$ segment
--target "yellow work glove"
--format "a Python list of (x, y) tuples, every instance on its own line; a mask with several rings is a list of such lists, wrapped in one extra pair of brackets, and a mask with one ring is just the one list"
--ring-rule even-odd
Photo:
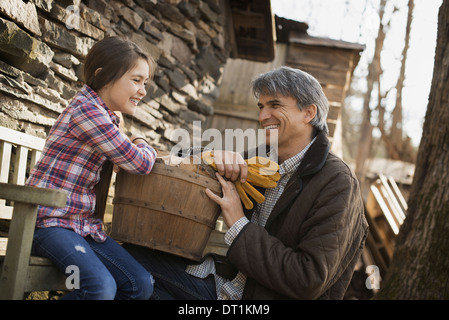
[[(236, 188), (242, 202), (246, 209), (253, 209), (253, 204), (248, 195), (252, 197), (257, 203), (262, 203), (266, 198), (253, 186), (257, 186), (265, 188), (273, 188), (277, 186), (277, 182), (280, 178), (279, 169), (279, 165), (275, 162), (262, 157), (254, 157), (246, 160), (248, 167), (248, 174), (247, 179), (244, 184), (238, 180), (234, 181)], [(202, 160), (207, 164), (217, 171), (217, 168), (213, 158), (213, 153), (209, 152), (202, 152)]]

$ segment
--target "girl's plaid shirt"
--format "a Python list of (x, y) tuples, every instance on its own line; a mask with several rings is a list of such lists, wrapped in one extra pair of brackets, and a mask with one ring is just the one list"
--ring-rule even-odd
[(108, 108), (101, 99), (89, 86), (85, 85), (59, 117), (49, 133), (42, 155), (31, 172), (26, 185), (63, 190), (68, 193), (67, 206), (62, 208), (39, 207), (36, 227), (61, 227), (71, 229), (83, 236), (91, 235), (96, 241), (103, 242), (107, 237), (100, 219), (94, 217), (94, 213), (96, 197), (93, 187), (99, 182), (100, 172), (104, 162), (108, 159), (125, 171), (136, 174), (148, 174), (153, 167), (156, 157), (156, 150), (144, 143), (135, 145), (123, 134), (119, 130), (119, 117)]

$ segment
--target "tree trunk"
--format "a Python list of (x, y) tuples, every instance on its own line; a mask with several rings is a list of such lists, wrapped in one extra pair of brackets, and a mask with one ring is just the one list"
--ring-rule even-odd
[(395, 252), (388, 272), (375, 299), (449, 299), (449, 150), (449, 26), (449, 0), (443, 0), (439, 13), (437, 43), (433, 79), (430, 93), (428, 107), (423, 128), (423, 134), (417, 157), (416, 169), (409, 199), (409, 208), (407, 217), (397, 239)]
[(403, 136), (403, 128), (402, 105), (402, 92), (404, 84), (405, 76), (405, 69), (410, 38), (410, 33), (413, 16), (414, 0), (409, 0), (408, 5), (408, 13), (406, 26), (404, 47), (402, 52), (401, 63), (401, 67), (400, 72), (396, 86), (396, 102), (395, 107), (392, 113), (392, 124), (390, 134), (390, 139), (395, 146), (400, 150), (402, 146)]
[(408, 13), (406, 26), (404, 47), (402, 53), (401, 67), (400, 72), (396, 86), (396, 100), (395, 107), (392, 113), (392, 121), (390, 133), (387, 137), (386, 132), (381, 130), (382, 134), (382, 139), (386, 145), (386, 149), (390, 158), (396, 160), (401, 160), (409, 162), (415, 162), (415, 155), (413, 149), (409, 143), (409, 139), (403, 135), (402, 91), (404, 86), (405, 74), (405, 69), (410, 39), (410, 32), (413, 19), (414, 0), (408, 0)]
[(365, 166), (366, 160), (371, 156), (372, 134), (373, 126), (371, 122), (371, 111), (370, 107), (371, 95), (376, 81), (378, 85), (378, 90), (380, 90), (380, 85), (378, 80), (382, 71), (380, 61), (380, 57), (383, 47), (385, 36), (384, 27), (382, 23), (386, 1), (387, 0), (381, 0), (379, 12), (379, 21), (380, 19), (378, 34), (376, 40), (373, 59), (368, 69), (367, 83), (368, 83), (367, 91), (364, 98), (363, 117), (361, 128), (361, 135), (358, 146), (358, 152), (357, 152), (355, 172), (359, 180), (363, 182), (364, 178)]

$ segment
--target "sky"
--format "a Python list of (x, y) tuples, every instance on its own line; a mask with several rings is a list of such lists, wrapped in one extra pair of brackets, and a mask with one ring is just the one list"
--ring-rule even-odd
[[(367, 73), (367, 65), (371, 61), (374, 49), (374, 43), (379, 23), (377, 8), (379, 0), (368, 0), (368, 6), (361, 0), (271, 0), (273, 14), (289, 19), (304, 22), (309, 25), (308, 35), (323, 37), (359, 43), (367, 46), (353, 75), (363, 78)], [(403, 119), (405, 132), (412, 138), (412, 142), (415, 146), (419, 145), (422, 133), (422, 128), (426, 111), (433, 72), (434, 58), (436, 42), (438, 13), (442, 0), (414, 0), (415, 5), (411, 33), (410, 45), (406, 67), (406, 76), (403, 92)], [(382, 82), (385, 90), (391, 87), (395, 87), (400, 69), (400, 59), (403, 48), (408, 0), (388, 0), (384, 22), (391, 18), (391, 22), (384, 45), (381, 61), (384, 71)], [(387, 110), (394, 108), (395, 90), (391, 90), (387, 98)], [(366, 88), (366, 82), (355, 83), (361, 89)], [(392, 14), (393, 3), (400, 9)], [(363, 101), (358, 101), (360, 109)]]

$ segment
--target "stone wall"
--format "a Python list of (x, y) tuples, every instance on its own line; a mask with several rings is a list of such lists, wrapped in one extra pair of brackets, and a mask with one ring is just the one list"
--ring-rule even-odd
[(216, 100), (224, 64), (230, 54), (226, 45), (223, 9), (220, 5), (220, 0), (63, 0), (56, 1), (42, 0), (1, 0), (0, 5), (0, 125), (45, 138), (49, 130), (62, 110), (68, 105), (78, 89), (82, 86), (81, 69), (83, 61), (90, 47), (97, 41), (107, 36), (123, 35), (134, 41), (154, 57), (158, 65), (153, 82), (149, 85), (148, 94), (133, 117), (127, 116), (125, 122), (127, 129), (144, 135), (159, 149), (165, 150), (178, 141), (171, 141), (171, 134), (175, 128), (191, 128), (193, 121), (199, 120), (204, 122), (213, 112), (212, 102)]

